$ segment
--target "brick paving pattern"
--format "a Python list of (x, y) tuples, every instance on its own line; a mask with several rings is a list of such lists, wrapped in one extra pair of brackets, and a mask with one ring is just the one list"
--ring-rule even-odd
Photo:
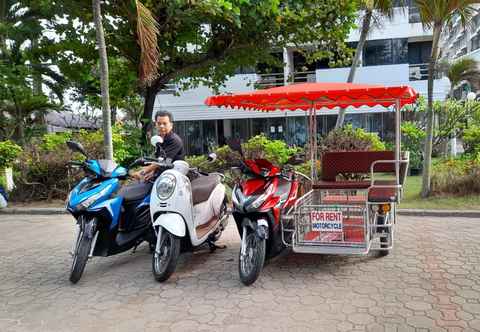
[(249, 288), (240, 284), (237, 273), (239, 238), (231, 222), (222, 240), (229, 248), (210, 254), (207, 249), (191, 254), (183, 254), (176, 272), (166, 284), (155, 283), (151, 273), (151, 259), (147, 246), (143, 244), (134, 255), (128, 253), (106, 258), (95, 258), (88, 263), (82, 280), (75, 286), (67, 281), (71, 260), (69, 253), (73, 236), (73, 222), (70, 216), (38, 216), (0, 215), (0, 331), (263, 331), (480, 331), (480, 219), (400, 217), (396, 235), (396, 245), (392, 254), (381, 259), (373, 256), (359, 257), (285, 254), (275, 259), (266, 266), (259, 280)]

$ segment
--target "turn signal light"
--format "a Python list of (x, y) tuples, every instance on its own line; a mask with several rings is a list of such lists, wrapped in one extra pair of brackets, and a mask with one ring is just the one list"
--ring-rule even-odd
[(385, 214), (389, 212), (390, 212), (391, 209), (390, 204), (384, 204), (380, 205), (380, 211), (384, 213), (382, 214)]

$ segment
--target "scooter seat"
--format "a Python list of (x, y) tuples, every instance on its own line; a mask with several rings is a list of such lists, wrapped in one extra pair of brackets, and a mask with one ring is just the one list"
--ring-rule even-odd
[(201, 176), (191, 181), (192, 195), (193, 205), (203, 202), (208, 200), (215, 187), (220, 183), (220, 176), (216, 175), (210, 175), (206, 176)]
[(146, 182), (136, 182), (138, 183), (133, 183), (122, 187), (119, 191), (118, 195), (122, 197), (123, 197), (125, 203), (126, 202), (133, 201), (142, 199), (146, 196), (151, 192), (152, 186), (153, 184), (149, 182), (145, 183)]

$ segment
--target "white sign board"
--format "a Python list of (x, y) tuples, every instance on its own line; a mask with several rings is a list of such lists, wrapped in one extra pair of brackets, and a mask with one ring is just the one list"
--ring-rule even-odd
[(343, 216), (341, 211), (317, 210), (310, 213), (310, 218), (312, 225), (312, 231), (329, 232), (343, 232)]

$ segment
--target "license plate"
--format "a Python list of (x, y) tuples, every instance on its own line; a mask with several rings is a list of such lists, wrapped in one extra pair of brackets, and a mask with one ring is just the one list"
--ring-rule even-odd
[(334, 232), (343, 233), (343, 215), (341, 211), (321, 210), (315, 210), (310, 213), (310, 218), (313, 231), (326, 232)]

